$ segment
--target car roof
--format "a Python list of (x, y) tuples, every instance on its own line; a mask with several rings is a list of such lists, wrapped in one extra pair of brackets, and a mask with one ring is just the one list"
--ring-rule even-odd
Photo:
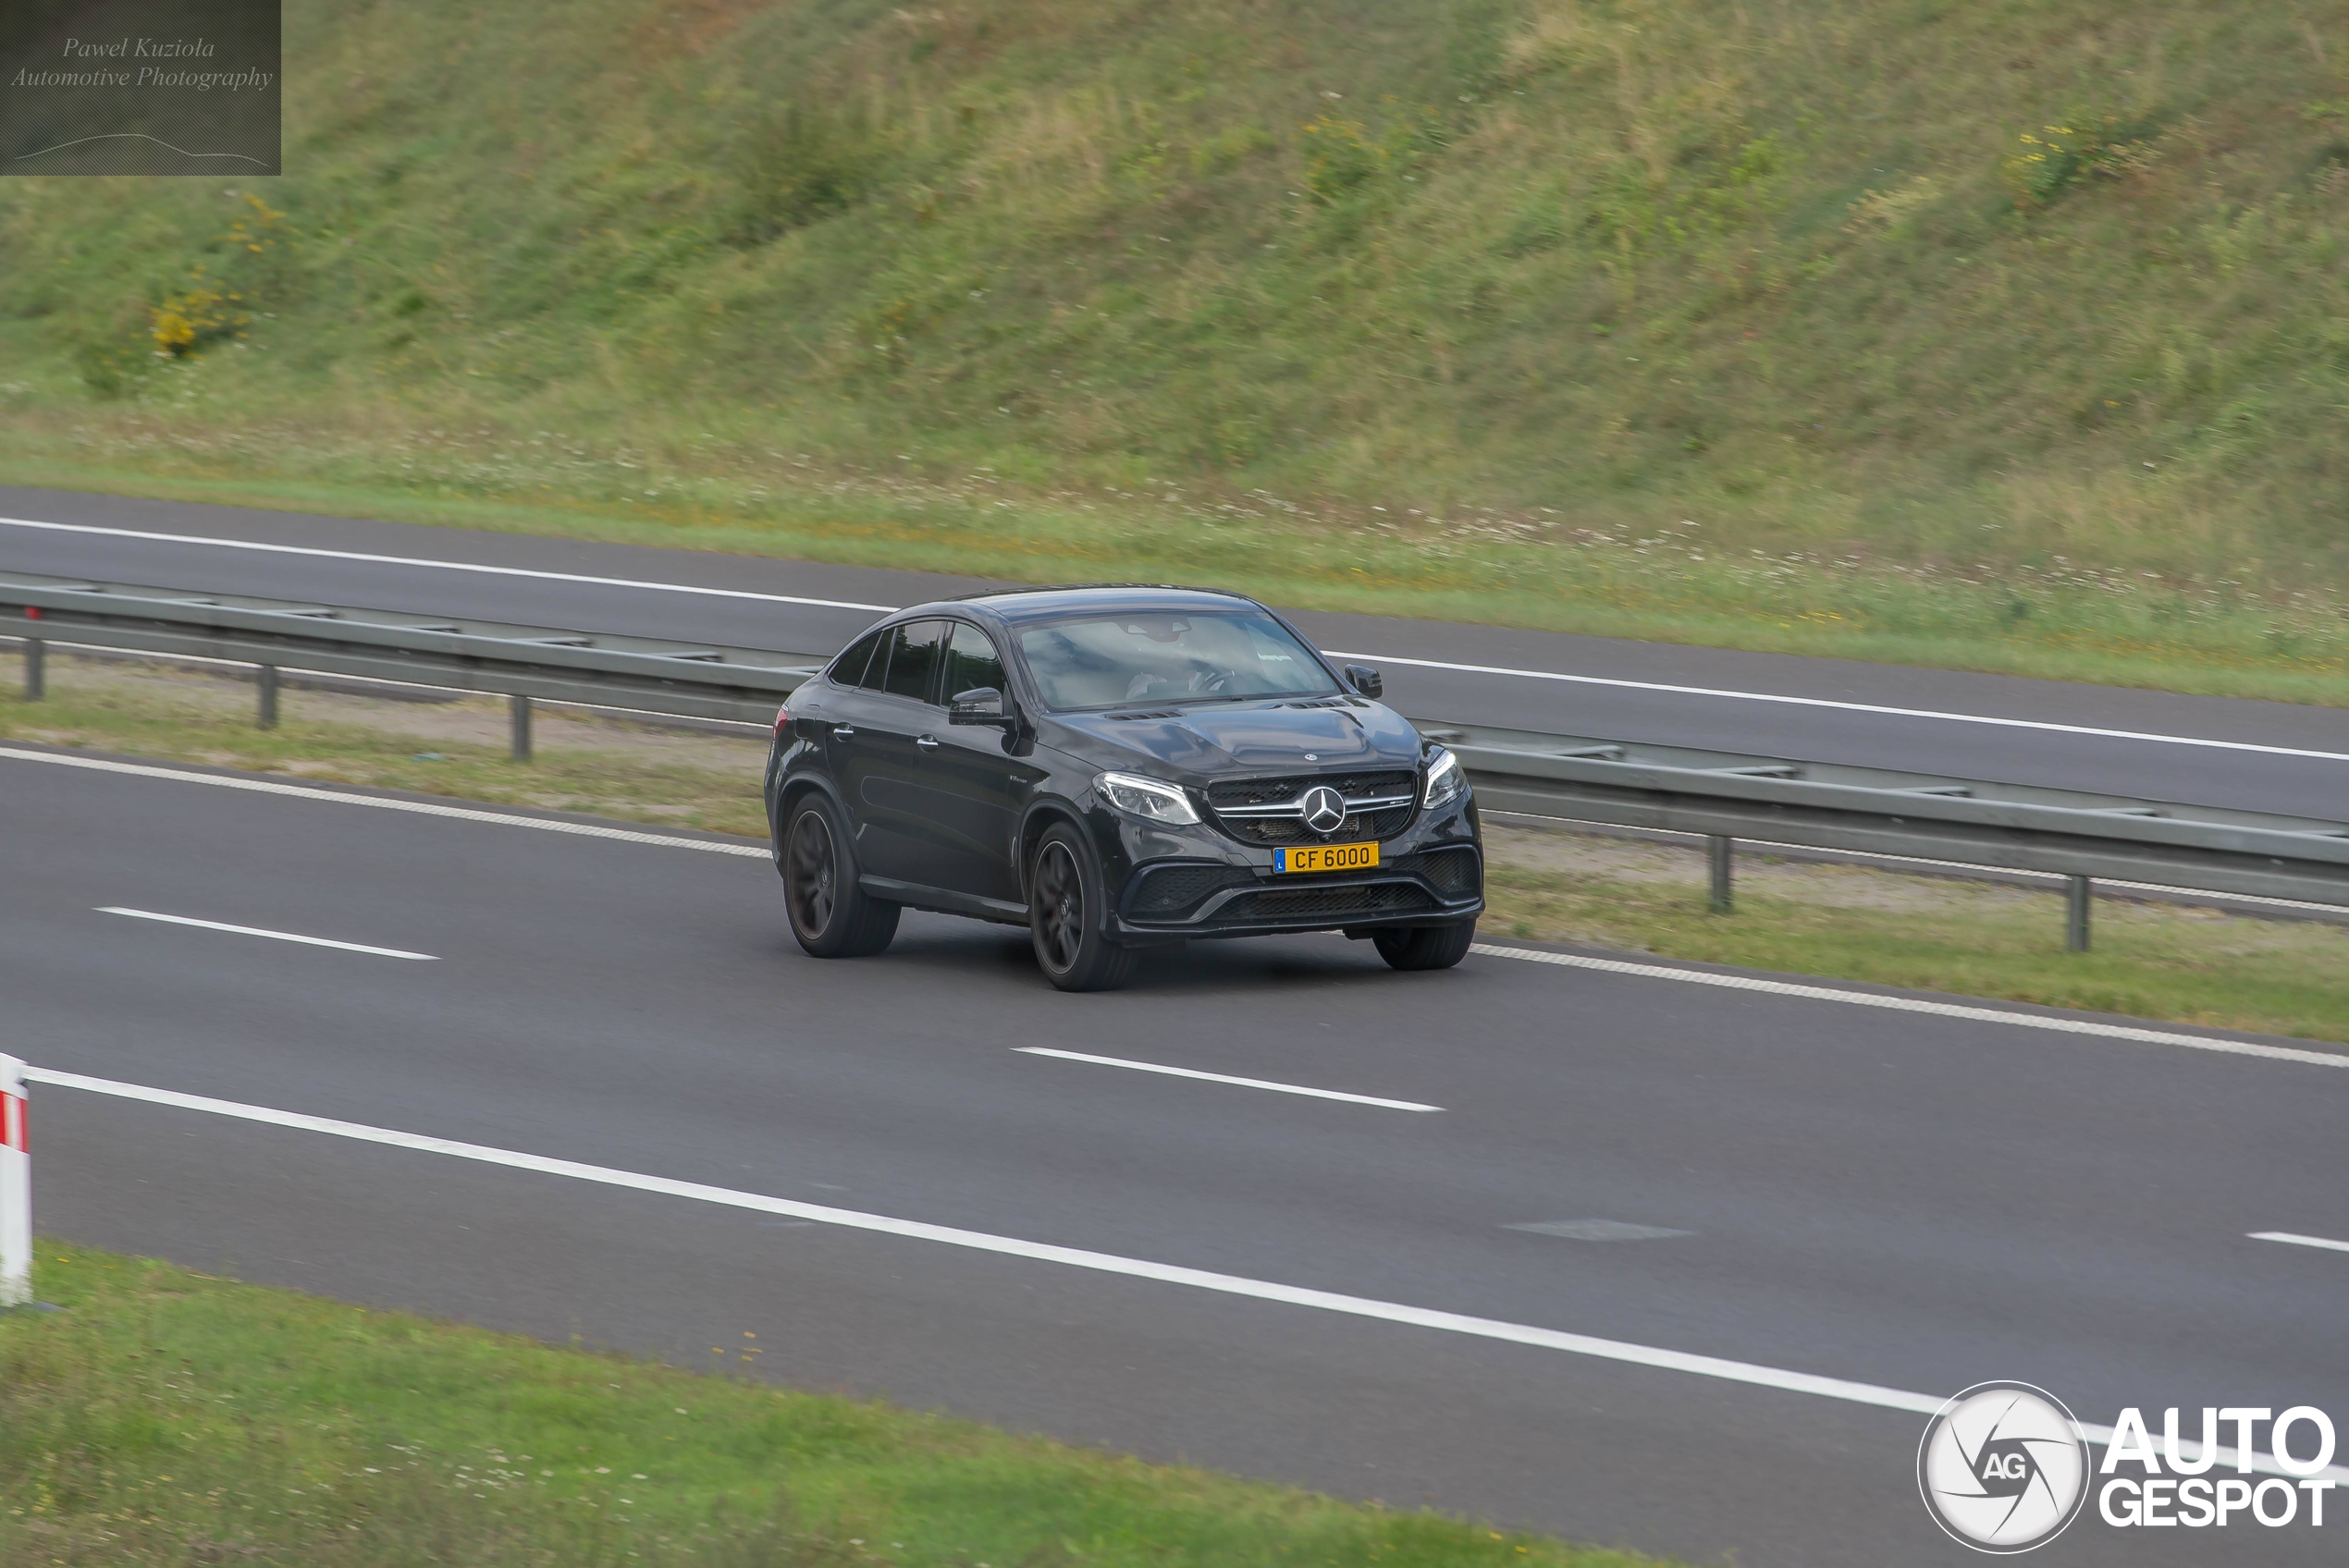
[(965, 606), (984, 609), (1007, 623), (1031, 622), (1086, 613), (1149, 612), (1172, 613), (1260, 609), (1263, 606), (1247, 596), (1218, 591), (1169, 585), (1109, 583), (1056, 585), (981, 593), (925, 608)]

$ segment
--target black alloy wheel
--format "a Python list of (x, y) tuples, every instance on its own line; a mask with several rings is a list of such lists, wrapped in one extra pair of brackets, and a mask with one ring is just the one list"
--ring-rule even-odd
[(794, 937), (808, 954), (821, 958), (873, 956), (886, 949), (895, 935), (901, 911), (897, 904), (871, 899), (858, 886), (855, 867), (835, 809), (822, 794), (809, 794), (792, 806), (783, 838), (782, 871), (788, 913)]
[(1399, 971), (1444, 970), (1456, 966), (1466, 956), (1474, 939), (1475, 920), (1443, 925), (1392, 928), (1377, 931), (1372, 940), (1377, 950), (1389, 966)]
[(1070, 992), (1116, 989), (1130, 980), (1137, 958), (1135, 950), (1112, 942), (1105, 929), (1102, 879), (1088, 845), (1076, 830), (1063, 823), (1046, 830), (1032, 863), (1029, 888), (1031, 937), (1039, 965), (1054, 986)]

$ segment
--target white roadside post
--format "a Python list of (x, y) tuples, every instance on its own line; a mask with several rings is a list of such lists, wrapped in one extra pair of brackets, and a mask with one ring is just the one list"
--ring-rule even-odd
[(0, 1310), (31, 1304), (32, 1240), (24, 1064), (14, 1057), (0, 1054)]

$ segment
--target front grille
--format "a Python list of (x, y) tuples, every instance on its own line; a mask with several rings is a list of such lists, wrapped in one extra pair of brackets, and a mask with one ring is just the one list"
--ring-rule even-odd
[[(1211, 809), (1275, 804), (1294, 801), (1308, 789), (1323, 785), (1350, 799), (1404, 796), (1416, 798), (1417, 774), (1408, 771), (1384, 771), (1335, 775), (1308, 775), (1214, 782), (1206, 790)], [(1401, 831), (1412, 818), (1416, 805), (1409, 803), (1371, 812), (1351, 814), (1327, 835), (1315, 832), (1300, 819), (1286, 817), (1226, 817), (1217, 813), (1218, 826), (1230, 836), (1245, 843), (1272, 846), (1391, 838)]]
[(1479, 887), (1479, 868), (1476, 851), (1466, 847), (1433, 852), (1422, 858), (1421, 872), (1446, 900), (1457, 900), (1475, 895)]
[(1175, 864), (1145, 870), (1129, 902), (1129, 913), (1138, 919), (1175, 918), (1185, 914), (1219, 888), (1253, 880), (1252, 874), (1240, 868)]
[(1216, 920), (1261, 920), (1361, 916), (1408, 913), (1433, 908), (1433, 902), (1425, 890), (1414, 884), (1387, 882), (1273, 888), (1236, 896), (1215, 911)]
[(1409, 823), (1413, 807), (1405, 805), (1371, 813), (1349, 815), (1330, 835), (1318, 834), (1298, 818), (1218, 819), (1221, 827), (1229, 835), (1246, 843), (1276, 846), (1391, 838)]
[(1413, 793), (1417, 776), (1408, 770), (1334, 775), (1311, 775), (1219, 781), (1210, 784), (1206, 792), (1211, 807), (1272, 804), (1294, 800), (1307, 789), (1324, 785), (1349, 798), (1390, 796)]

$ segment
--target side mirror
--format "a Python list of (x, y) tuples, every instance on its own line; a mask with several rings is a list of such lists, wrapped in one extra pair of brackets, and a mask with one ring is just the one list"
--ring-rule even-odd
[(948, 717), (950, 725), (983, 725), (1011, 728), (1015, 722), (1006, 715), (1004, 696), (1001, 690), (994, 688), (976, 688), (955, 694), (949, 704)]
[(1345, 666), (1344, 673), (1349, 684), (1363, 697), (1377, 699), (1383, 695), (1383, 677), (1380, 671), (1371, 667), (1360, 665)]

